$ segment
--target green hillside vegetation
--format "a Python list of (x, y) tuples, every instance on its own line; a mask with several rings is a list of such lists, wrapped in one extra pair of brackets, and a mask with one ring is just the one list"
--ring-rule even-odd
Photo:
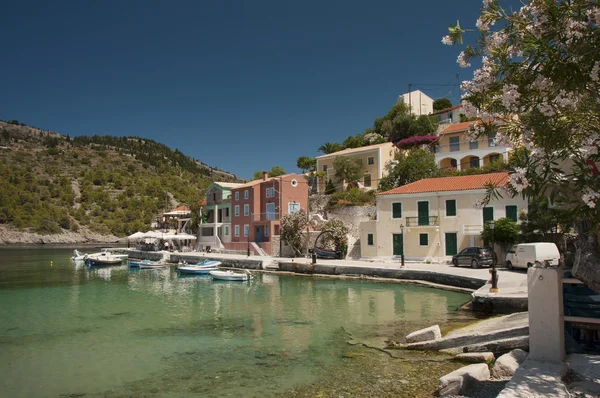
[(98, 233), (125, 236), (139, 230), (147, 230), (156, 216), (178, 204), (196, 204), (204, 198), (206, 187), (216, 179), (223, 181), (238, 181), (234, 176), (211, 168), (157, 142), (137, 137), (85, 136), (71, 138), (27, 127), (0, 122), (0, 222), (22, 229), (32, 230), (42, 233), (59, 233), (63, 229), (75, 231), (85, 228)]

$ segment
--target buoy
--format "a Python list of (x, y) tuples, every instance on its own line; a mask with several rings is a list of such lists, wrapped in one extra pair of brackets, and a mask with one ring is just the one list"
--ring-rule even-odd
[(53, 266), (53, 261), (50, 261), (50, 266)]

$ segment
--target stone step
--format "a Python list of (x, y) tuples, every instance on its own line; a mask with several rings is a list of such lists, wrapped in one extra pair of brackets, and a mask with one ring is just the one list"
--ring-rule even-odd
[(440, 350), (443, 352), (454, 355), (462, 353), (477, 352), (491, 352), (496, 355), (505, 353), (518, 348), (527, 351), (529, 350), (529, 336), (518, 336), (515, 337), (500, 339), (454, 347)]
[(473, 345), (475, 344), (510, 338), (528, 336), (529, 334), (529, 326), (522, 326), (482, 333), (478, 332), (467, 333), (463, 335), (442, 338), (437, 340), (413, 343), (402, 345), (401, 348), (424, 350), (440, 350)]

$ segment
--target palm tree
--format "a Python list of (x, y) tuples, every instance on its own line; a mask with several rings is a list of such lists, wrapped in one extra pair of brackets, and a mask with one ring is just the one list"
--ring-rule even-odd
[(336, 152), (341, 150), (342, 148), (343, 147), (339, 144), (334, 142), (328, 142), (318, 147), (318, 151), (325, 153), (323, 154), (328, 154)]

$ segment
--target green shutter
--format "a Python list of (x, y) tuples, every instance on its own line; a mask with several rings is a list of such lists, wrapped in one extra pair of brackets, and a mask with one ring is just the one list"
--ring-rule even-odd
[(419, 236), (420, 246), (428, 246), (428, 234), (426, 233), (420, 233)]
[(418, 213), (418, 225), (422, 226), (426, 226), (429, 225), (429, 202), (425, 201), (419, 201), (418, 203), (417, 201)]
[(457, 233), (445, 233), (446, 255), (447, 256), (451, 256), (457, 254)]
[(446, 216), (456, 216), (456, 200), (446, 200)]
[(508, 205), (510, 206), (506, 206), (506, 217), (516, 222), (518, 221), (517, 212), (517, 206), (515, 205)]
[(374, 235), (370, 233), (368, 234), (367, 235), (368, 245), (372, 246), (373, 244), (374, 246)]
[(484, 207), (483, 210), (483, 221), (484, 225), (488, 222), (494, 219), (494, 215), (493, 208), (491, 207)]
[(404, 254), (403, 245), (403, 234), (393, 234), (393, 255), (402, 255)]
[(400, 203), (393, 203), (393, 214), (392, 218), (401, 218), (402, 216), (402, 204)]

